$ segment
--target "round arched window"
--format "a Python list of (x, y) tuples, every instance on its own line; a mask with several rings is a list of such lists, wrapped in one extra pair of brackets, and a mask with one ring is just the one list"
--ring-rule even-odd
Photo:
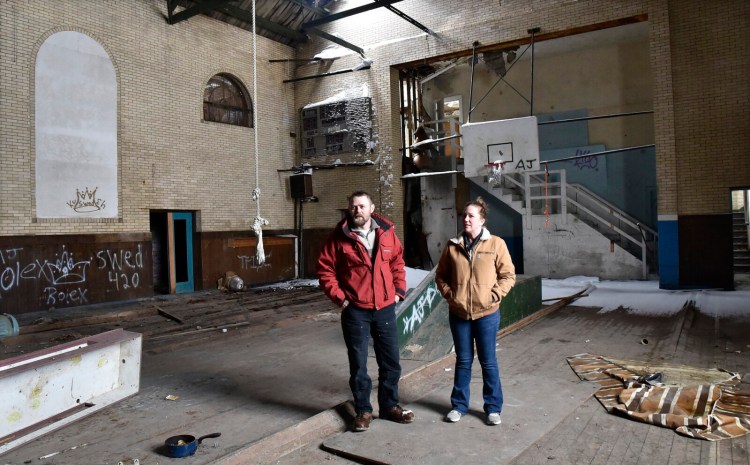
[(214, 76), (208, 81), (204, 90), (203, 115), (204, 120), (240, 126), (252, 127), (253, 122), (252, 111), (252, 103), (246, 89), (237, 79), (230, 75), (221, 73)]

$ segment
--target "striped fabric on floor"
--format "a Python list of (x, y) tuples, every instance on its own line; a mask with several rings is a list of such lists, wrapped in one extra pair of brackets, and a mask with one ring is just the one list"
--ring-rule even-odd
[(647, 423), (674, 429), (679, 433), (688, 436), (712, 441), (742, 436), (750, 432), (750, 375), (743, 378), (736, 374), (723, 383), (682, 386), (659, 384), (655, 386), (641, 381), (646, 373), (638, 374), (601, 356), (586, 354), (580, 354), (566, 358), (568, 363), (580, 379), (597, 382), (601, 387), (594, 395), (608, 411)]

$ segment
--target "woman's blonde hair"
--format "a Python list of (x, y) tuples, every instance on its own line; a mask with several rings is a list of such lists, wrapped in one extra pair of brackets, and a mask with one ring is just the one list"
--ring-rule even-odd
[(480, 195), (475, 200), (467, 202), (464, 206), (463, 210), (464, 214), (466, 210), (469, 206), (475, 206), (479, 209), (479, 214), (482, 219), (486, 219), (486, 216), (489, 210), (486, 203)]

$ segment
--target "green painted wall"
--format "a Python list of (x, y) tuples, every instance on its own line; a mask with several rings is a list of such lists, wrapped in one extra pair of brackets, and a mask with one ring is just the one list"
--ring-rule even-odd
[[(444, 300), (436, 288), (433, 270), (407, 297), (399, 307), (397, 315), (397, 323), (399, 334), (399, 346), (403, 349), (411, 340), (417, 336), (426, 321), (435, 310), (447, 312), (447, 305), (443, 304)], [(541, 278), (537, 276), (518, 275), (516, 283), (509, 294), (502, 300), (500, 330), (534, 313), (542, 308), (541, 297)], [(430, 331), (444, 331), (449, 335), (450, 331), (447, 325), (429, 325)], [(435, 340), (434, 335), (427, 337), (423, 334), (419, 336), (420, 340)]]

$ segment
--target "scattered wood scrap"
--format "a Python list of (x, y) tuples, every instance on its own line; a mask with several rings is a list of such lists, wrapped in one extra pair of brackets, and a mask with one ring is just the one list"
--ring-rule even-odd
[(20, 326), (19, 331), (19, 335), (63, 329), (74, 328), (84, 326), (95, 325), (139, 319), (156, 313), (156, 309), (134, 309), (110, 313), (98, 314), (87, 316), (82, 316), (72, 319), (60, 319), (56, 318), (48, 319), (43, 319), (42, 322), (26, 326)]
[(556, 300), (558, 301), (553, 304), (548, 306), (527, 317), (520, 320), (502, 329), (498, 333), (498, 337), (508, 334), (521, 328), (560, 309), (570, 304), (579, 298), (587, 296), (594, 290), (594, 286), (590, 285), (582, 290), (571, 295), (557, 299), (546, 299), (543, 301)]
[(41, 315), (26, 316), (27, 322), (21, 324), (19, 335), (2, 339), (0, 343), (7, 357), (55, 345), (61, 341), (78, 339), (114, 329), (121, 328), (143, 334), (144, 350), (166, 351), (212, 338), (217, 333), (229, 335), (254, 331), (265, 331), (287, 320), (298, 321), (331, 311), (333, 305), (317, 287), (299, 287), (286, 289), (277, 288), (231, 293), (223, 293), (217, 290), (205, 291), (186, 298), (170, 296), (166, 298), (143, 299), (124, 306), (119, 303), (117, 311), (103, 311), (101, 304), (91, 308), (79, 307), (67, 313), (63, 308), (45, 312)]
[(157, 310), (159, 314), (176, 322), (180, 324), (184, 324), (184, 320), (168, 312), (160, 307), (156, 305), (153, 306), (157, 309)]

